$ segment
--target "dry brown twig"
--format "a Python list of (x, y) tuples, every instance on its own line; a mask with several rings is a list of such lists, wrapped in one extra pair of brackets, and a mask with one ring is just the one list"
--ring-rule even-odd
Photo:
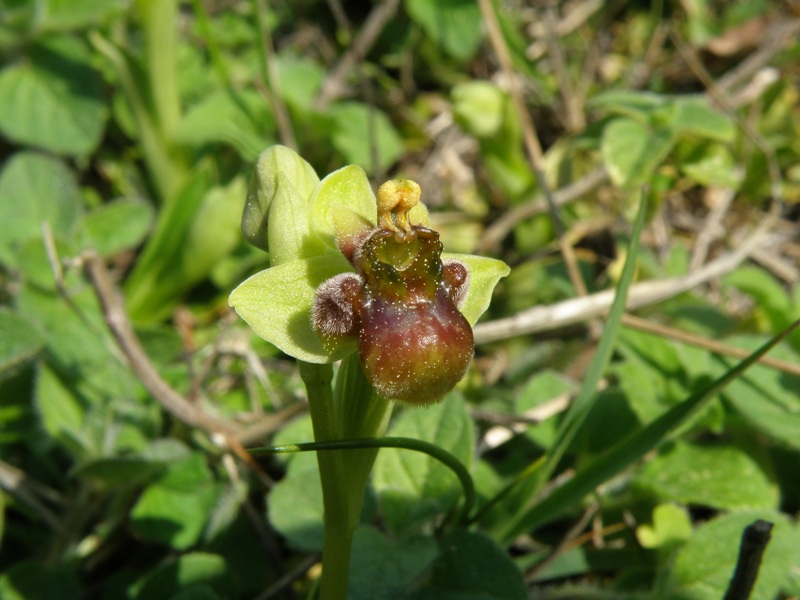
[(265, 417), (253, 425), (245, 428), (208, 412), (200, 403), (193, 404), (165, 382), (146, 355), (125, 311), (119, 290), (114, 286), (103, 259), (95, 253), (87, 253), (82, 258), (83, 264), (98, 299), (106, 323), (127, 362), (145, 387), (166, 411), (189, 426), (196, 427), (209, 433), (215, 441), (227, 445), (242, 457), (243, 451), (242, 445), (251, 443), (279, 428), (281, 424), (305, 408), (303, 404), (295, 404)]
[[(507, 80), (514, 107), (522, 129), (524, 144), (531, 168), (536, 176), (538, 185), (547, 202), (558, 241), (560, 250), (564, 260), (569, 278), (578, 296), (586, 296), (587, 289), (578, 267), (574, 249), (565, 237), (561, 220), (557, 211), (552, 191), (546, 179), (544, 168), (543, 154), (534, 123), (525, 105), (517, 76), (513, 66), (512, 59), (493, 6), (489, 0), (478, 0), (480, 10), (487, 28), (488, 35), (504, 76)], [(590, 319), (590, 328), (594, 337), (600, 335), (600, 324)]]
[(359, 32), (346, 52), (338, 62), (334, 68), (325, 78), (316, 101), (316, 108), (320, 110), (326, 108), (329, 103), (345, 94), (347, 89), (344, 81), (356, 65), (369, 51), (382, 31), (395, 14), (400, 4), (400, 0), (384, 0), (373, 8)]

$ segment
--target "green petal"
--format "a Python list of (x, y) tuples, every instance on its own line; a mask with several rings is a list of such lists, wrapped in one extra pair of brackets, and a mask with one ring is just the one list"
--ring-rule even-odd
[(504, 262), (494, 259), (473, 255), (442, 253), (442, 260), (456, 260), (465, 264), (470, 272), (470, 286), (460, 311), (471, 325), (474, 325), (490, 304), (492, 293), (499, 280), (509, 274), (510, 268)]
[(252, 177), (242, 220), (242, 231), (246, 239), (255, 246), (268, 251), (268, 214), (277, 195), (286, 196), (289, 203), (299, 203), (306, 204), (319, 179), (310, 164), (292, 150), (286, 147), (278, 145), (269, 148), (260, 155)]
[(351, 270), (349, 264), (340, 255), (326, 255), (300, 260), (295, 260), (261, 271), (240, 284), (230, 295), (229, 303), (260, 337), (273, 344), (285, 353), (303, 361), (320, 364), (337, 361), (356, 349), (353, 343), (344, 344), (331, 354), (324, 350), (317, 332), (312, 328), (310, 315), (315, 296), (315, 290), (322, 282), (339, 273)]
[(310, 199), (311, 219), (311, 225), (314, 232), (328, 247), (336, 249), (336, 228), (333, 215), (345, 208), (354, 212), (373, 224), (377, 223), (377, 207), (375, 197), (364, 170), (356, 165), (349, 165), (334, 172), (325, 177), (317, 186)]

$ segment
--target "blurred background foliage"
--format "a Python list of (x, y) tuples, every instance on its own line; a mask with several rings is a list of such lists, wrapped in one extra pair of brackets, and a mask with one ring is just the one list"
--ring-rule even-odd
[[(244, 244), (238, 227), (252, 169), (259, 152), (278, 142), (294, 148), (322, 175), (349, 163), (362, 165), (375, 185), (393, 175), (416, 179), (449, 252), (479, 252), (501, 258), (513, 267), (484, 320), (488, 322), (611, 288), (619, 277), (640, 186), (647, 184), (651, 207), (638, 260), (638, 281), (671, 280), (674, 291), (641, 309), (640, 316), (696, 336), (691, 344), (631, 326), (624, 329), (587, 420), (557, 467), (560, 482), (734, 364), (703, 341), (751, 350), (800, 316), (800, 110), (800, 9), (794, 0), (679, 0), (658, 2), (417, 0), (364, 2), (263, 0), (6, 0), (0, 7), (0, 482), (0, 597), (12, 599), (303, 598), (318, 574), (322, 507), (314, 456), (249, 460), (241, 445), (311, 440), (302, 387), (292, 361), (255, 336), (227, 307), (227, 293), (245, 277), (269, 264), (265, 254)], [(475, 529), (442, 534), (441, 523), (460, 495), (455, 477), (427, 458), (382, 451), (355, 545), (351, 598), (720, 598), (728, 582), (743, 526), (760, 517), (776, 524), (754, 597), (800, 596), (800, 534), (794, 521), (800, 506), (800, 414), (799, 337), (796, 333), (772, 354), (783, 363), (757, 366), (730, 386), (659, 447), (585, 497), (571, 497), (558, 515), (525, 530), (507, 525), (522, 522), (533, 501), (518, 491), (484, 511)], [(446, 404), (424, 411), (399, 411), (390, 433), (436, 441), (470, 465), (482, 503), (494, 497), (552, 446), (565, 404), (580, 384), (601, 324), (585, 316), (525, 331), (508, 329), (478, 347), (474, 368)], [(128, 364), (104, 319), (93, 282), (82, 269), (90, 251), (100, 256), (124, 295), (126, 311), (155, 371), (178, 392), (194, 421), (175, 413)], [(773, 207), (780, 213), (755, 244), (749, 235)], [(707, 268), (744, 246), (747, 256), (717, 272)], [(685, 290), (676, 283), (689, 272), (703, 275)], [(547, 189), (555, 190), (556, 211), (544, 204)]]

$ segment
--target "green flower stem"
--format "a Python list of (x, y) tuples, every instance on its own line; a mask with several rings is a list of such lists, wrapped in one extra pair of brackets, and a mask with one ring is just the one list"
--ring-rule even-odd
[[(323, 570), (321, 600), (346, 600), (352, 540), (355, 529), (358, 525), (367, 481), (378, 449), (363, 447), (357, 452), (324, 452), (317, 455), (323, 494), (324, 518)], [(362, 371), (356, 354), (352, 354), (343, 361), (338, 373), (335, 391), (331, 390), (333, 371), (331, 366), (300, 362), (300, 374), (306, 386), (315, 438), (319, 443), (335, 443), (353, 434), (363, 437), (371, 438), (384, 435), (391, 410), (391, 404), (374, 394)]]
[(320, 456), (325, 455), (325, 451), (340, 450), (359, 450), (367, 448), (395, 448), (411, 450), (427, 454), (440, 462), (452, 470), (459, 480), (464, 494), (464, 502), (461, 513), (461, 520), (466, 521), (474, 506), (476, 497), (474, 483), (467, 469), (455, 456), (438, 446), (418, 439), (402, 437), (384, 437), (380, 438), (370, 438), (291, 444), (251, 449), (247, 450), (252, 454), (276, 454), (311, 451), (321, 452)]

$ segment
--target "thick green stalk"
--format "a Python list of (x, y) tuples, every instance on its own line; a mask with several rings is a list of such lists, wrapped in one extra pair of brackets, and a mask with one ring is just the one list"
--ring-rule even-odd
[[(348, 452), (338, 451), (317, 453), (323, 495), (324, 517), (323, 570), (321, 600), (346, 600), (352, 540), (355, 529), (358, 525), (366, 484), (378, 449), (367, 449)], [(378, 437), (384, 434), (392, 406), (385, 400), (376, 396), (364, 376), (355, 353), (344, 360), (338, 374), (335, 396), (331, 389), (333, 367), (300, 362), (300, 372), (307, 390), (310, 411), (316, 442), (334, 441), (354, 437)]]
[(167, 166), (157, 163), (159, 156), (147, 156), (148, 167), (153, 171), (161, 200), (167, 202), (172, 200), (183, 183), (188, 171), (184, 157), (173, 141), (181, 119), (180, 95), (178, 85), (178, 0), (137, 0), (136, 6), (145, 41), (145, 68), (149, 93), (149, 108), (158, 133), (159, 140), (163, 147), (160, 153), (166, 154)]

